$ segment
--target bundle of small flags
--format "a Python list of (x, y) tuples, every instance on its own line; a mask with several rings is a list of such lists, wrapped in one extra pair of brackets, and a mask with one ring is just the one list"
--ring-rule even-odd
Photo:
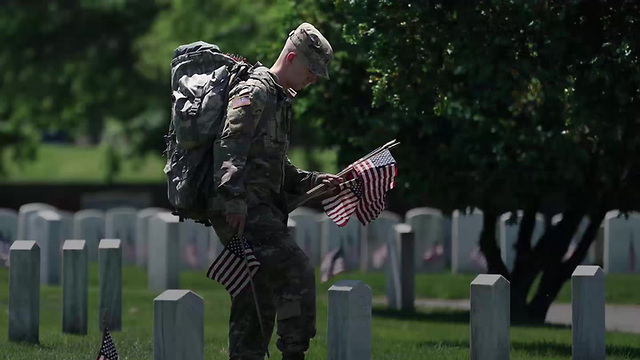
[(367, 224), (378, 217), (386, 205), (386, 192), (394, 187), (397, 174), (397, 167), (396, 162), (391, 153), (387, 148), (371, 156), (361, 160), (350, 166), (353, 170), (349, 174), (346, 181), (340, 185), (339, 193), (322, 201), (325, 212), (339, 227), (345, 226), (354, 212), (363, 226)]

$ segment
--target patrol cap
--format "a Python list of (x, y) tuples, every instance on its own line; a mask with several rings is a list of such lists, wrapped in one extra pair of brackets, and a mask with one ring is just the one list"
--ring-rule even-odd
[(289, 38), (306, 61), (309, 68), (314, 74), (329, 79), (328, 68), (329, 61), (333, 59), (333, 50), (327, 39), (312, 25), (305, 22), (300, 25), (289, 33)]

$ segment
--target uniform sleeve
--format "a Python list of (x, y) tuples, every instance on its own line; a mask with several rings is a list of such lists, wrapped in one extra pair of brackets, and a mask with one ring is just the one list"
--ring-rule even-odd
[(214, 149), (214, 158), (217, 165), (216, 174), (217, 192), (221, 197), (225, 214), (246, 214), (247, 208), (245, 195), (246, 191), (244, 182), (245, 178), (245, 167), (250, 146), (256, 127), (264, 109), (266, 100), (266, 89), (256, 84), (242, 83), (231, 90), (227, 110), (227, 116), (218, 145)]
[(285, 181), (284, 183), (285, 191), (294, 195), (299, 195), (309, 190), (317, 185), (317, 178), (319, 174), (318, 172), (313, 172), (302, 170), (292, 164), (287, 156), (285, 160)]

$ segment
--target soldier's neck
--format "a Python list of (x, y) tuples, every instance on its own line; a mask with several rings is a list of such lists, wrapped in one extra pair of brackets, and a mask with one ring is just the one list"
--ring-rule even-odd
[(283, 68), (277, 61), (269, 70), (271, 73), (275, 75), (275, 79), (277, 83), (281, 86), (286, 89), (289, 88), (289, 87), (285, 80), (285, 76), (283, 76), (284, 73)]
[(289, 95), (292, 98), (296, 96), (297, 92), (295, 91), (290, 87), (288, 85), (284, 80), (285, 78), (283, 75), (283, 68), (277, 63), (276, 63), (268, 70), (274, 75), (274, 79), (278, 85), (280, 85)]

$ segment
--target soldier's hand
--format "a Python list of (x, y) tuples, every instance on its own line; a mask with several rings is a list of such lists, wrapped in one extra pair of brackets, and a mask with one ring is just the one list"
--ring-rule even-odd
[(237, 230), (239, 236), (241, 236), (243, 232), (244, 229), (246, 216), (243, 214), (229, 214), (225, 217), (227, 222), (233, 229)]
[(339, 190), (339, 185), (344, 182), (344, 179), (339, 176), (326, 173), (318, 175), (318, 179), (326, 186), (328, 190), (327, 192), (329, 196), (333, 196), (339, 193), (340, 189)]

